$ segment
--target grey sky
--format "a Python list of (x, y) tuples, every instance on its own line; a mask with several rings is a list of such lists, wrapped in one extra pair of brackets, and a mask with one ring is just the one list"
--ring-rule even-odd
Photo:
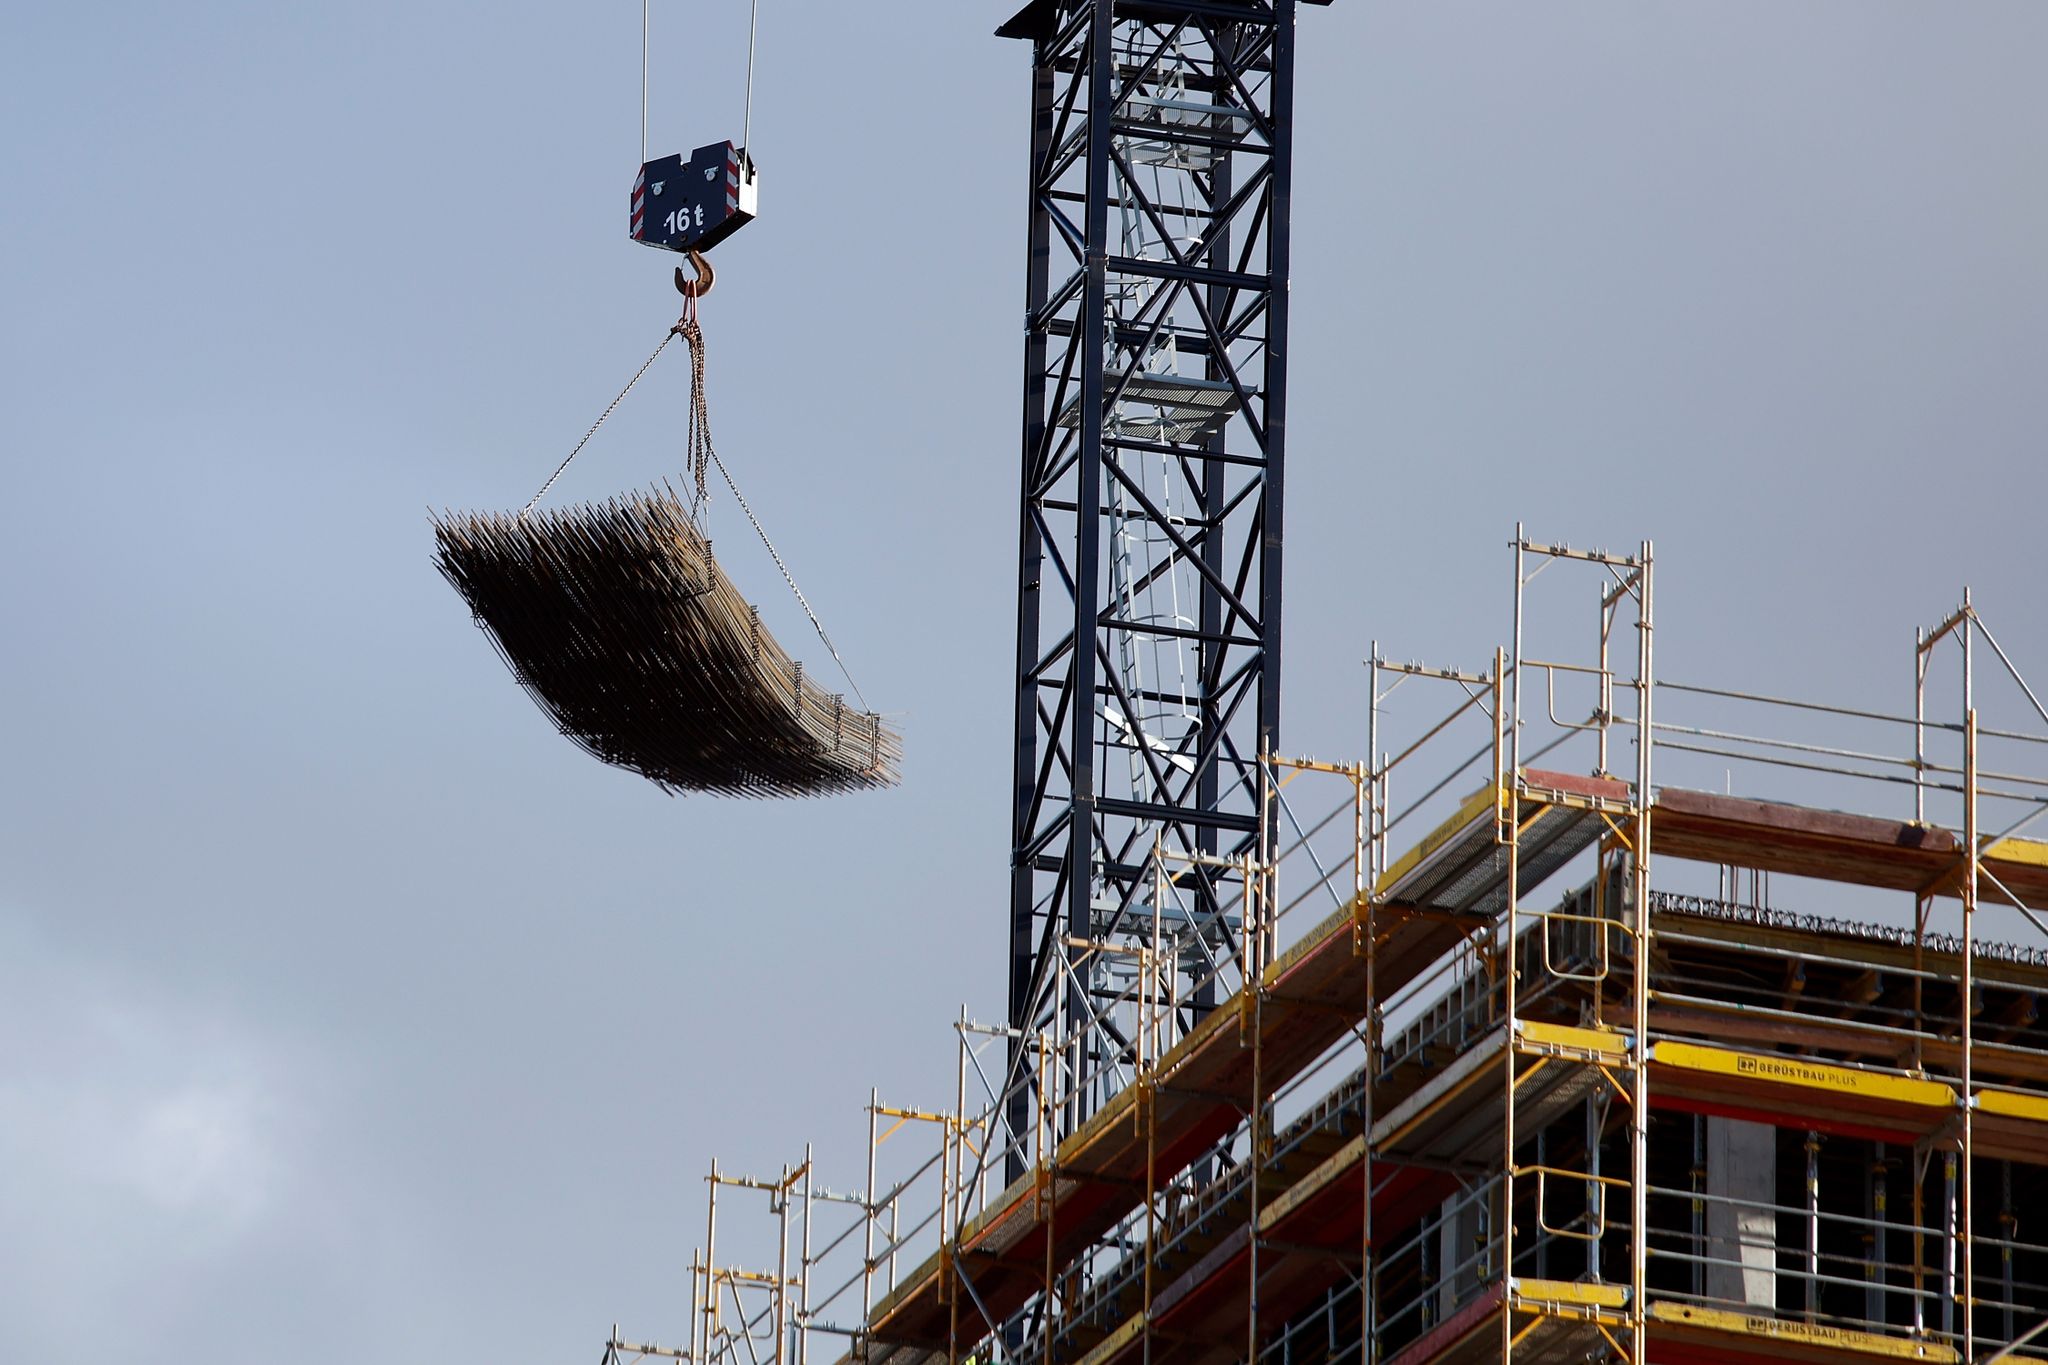
[[(86, 1360), (127, 1345), (165, 1361), (590, 1361), (608, 1324), (677, 1339), (709, 1156), (768, 1169), (816, 1140), (828, 1179), (856, 1184), (867, 1087), (911, 1104), (948, 1102), (952, 1012), (1001, 1013), (1026, 50), (991, 38), (1001, 4), (762, 5), (755, 125), (764, 216), (722, 251), (706, 318), (717, 438), (875, 704), (905, 717), (908, 780), (891, 794), (783, 805), (669, 799), (551, 734), (429, 565), (428, 505), (512, 506), (533, 489), (674, 317), (667, 260), (624, 238), (637, 145), (637, 5), (15, 5), (0, 18), (0, 442), (7, 475), (0, 661), (0, 1360)], [(2007, 645), (2048, 675), (2040, 519), (2048, 409), (2048, 9), (2033, 3), (1339, 4), (1302, 15), (1286, 670), (1287, 748), (1346, 758), (1361, 750), (1364, 648), (1482, 664), (1506, 631), (1510, 530), (1613, 546), (1658, 539), (1663, 672), (1906, 708), (1911, 638), (1969, 583)], [(745, 4), (656, 4), (654, 151), (738, 136)], [(660, 371), (562, 482), (561, 497), (598, 496), (679, 470), (680, 365)], [(727, 503), (721, 554), (798, 654), (819, 656)]]

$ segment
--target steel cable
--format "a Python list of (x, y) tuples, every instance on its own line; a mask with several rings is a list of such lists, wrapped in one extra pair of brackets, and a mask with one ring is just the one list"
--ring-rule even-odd
[(546, 494), (601, 426), (639, 381), (683, 326), (680, 322), (663, 339), (623, 388), (605, 408), (582, 437), (521, 510), (519, 517), (525, 517)]

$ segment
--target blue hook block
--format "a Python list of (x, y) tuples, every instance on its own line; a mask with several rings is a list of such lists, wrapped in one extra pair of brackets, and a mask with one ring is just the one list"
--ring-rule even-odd
[(679, 153), (643, 164), (631, 196), (630, 236), (637, 242), (673, 251), (707, 251), (756, 217), (758, 172), (743, 150), (727, 140), (694, 150), (686, 160)]

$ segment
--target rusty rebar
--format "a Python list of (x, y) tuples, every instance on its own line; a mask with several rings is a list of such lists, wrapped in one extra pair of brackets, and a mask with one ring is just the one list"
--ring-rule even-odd
[(816, 684), (759, 623), (759, 615), (725, 576), (685, 506), (664, 488), (540, 512), (444, 512), (433, 517), (439, 569), (466, 601), (516, 678), (561, 732), (599, 760), (641, 774), (666, 790), (753, 796), (817, 795), (895, 785), (900, 773), (901, 737), (875, 713), (853, 708)]

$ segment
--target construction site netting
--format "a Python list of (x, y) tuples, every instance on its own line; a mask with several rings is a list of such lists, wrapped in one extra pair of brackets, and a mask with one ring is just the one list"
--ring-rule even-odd
[(893, 785), (899, 777), (901, 737), (876, 714), (855, 708), (814, 682), (761, 625), (760, 615), (727, 579), (685, 505), (664, 488), (587, 504), (534, 512), (443, 513), (434, 517), (438, 567), (471, 607), (517, 679), (564, 734), (601, 761), (637, 772), (665, 789), (756, 796), (816, 795)]

